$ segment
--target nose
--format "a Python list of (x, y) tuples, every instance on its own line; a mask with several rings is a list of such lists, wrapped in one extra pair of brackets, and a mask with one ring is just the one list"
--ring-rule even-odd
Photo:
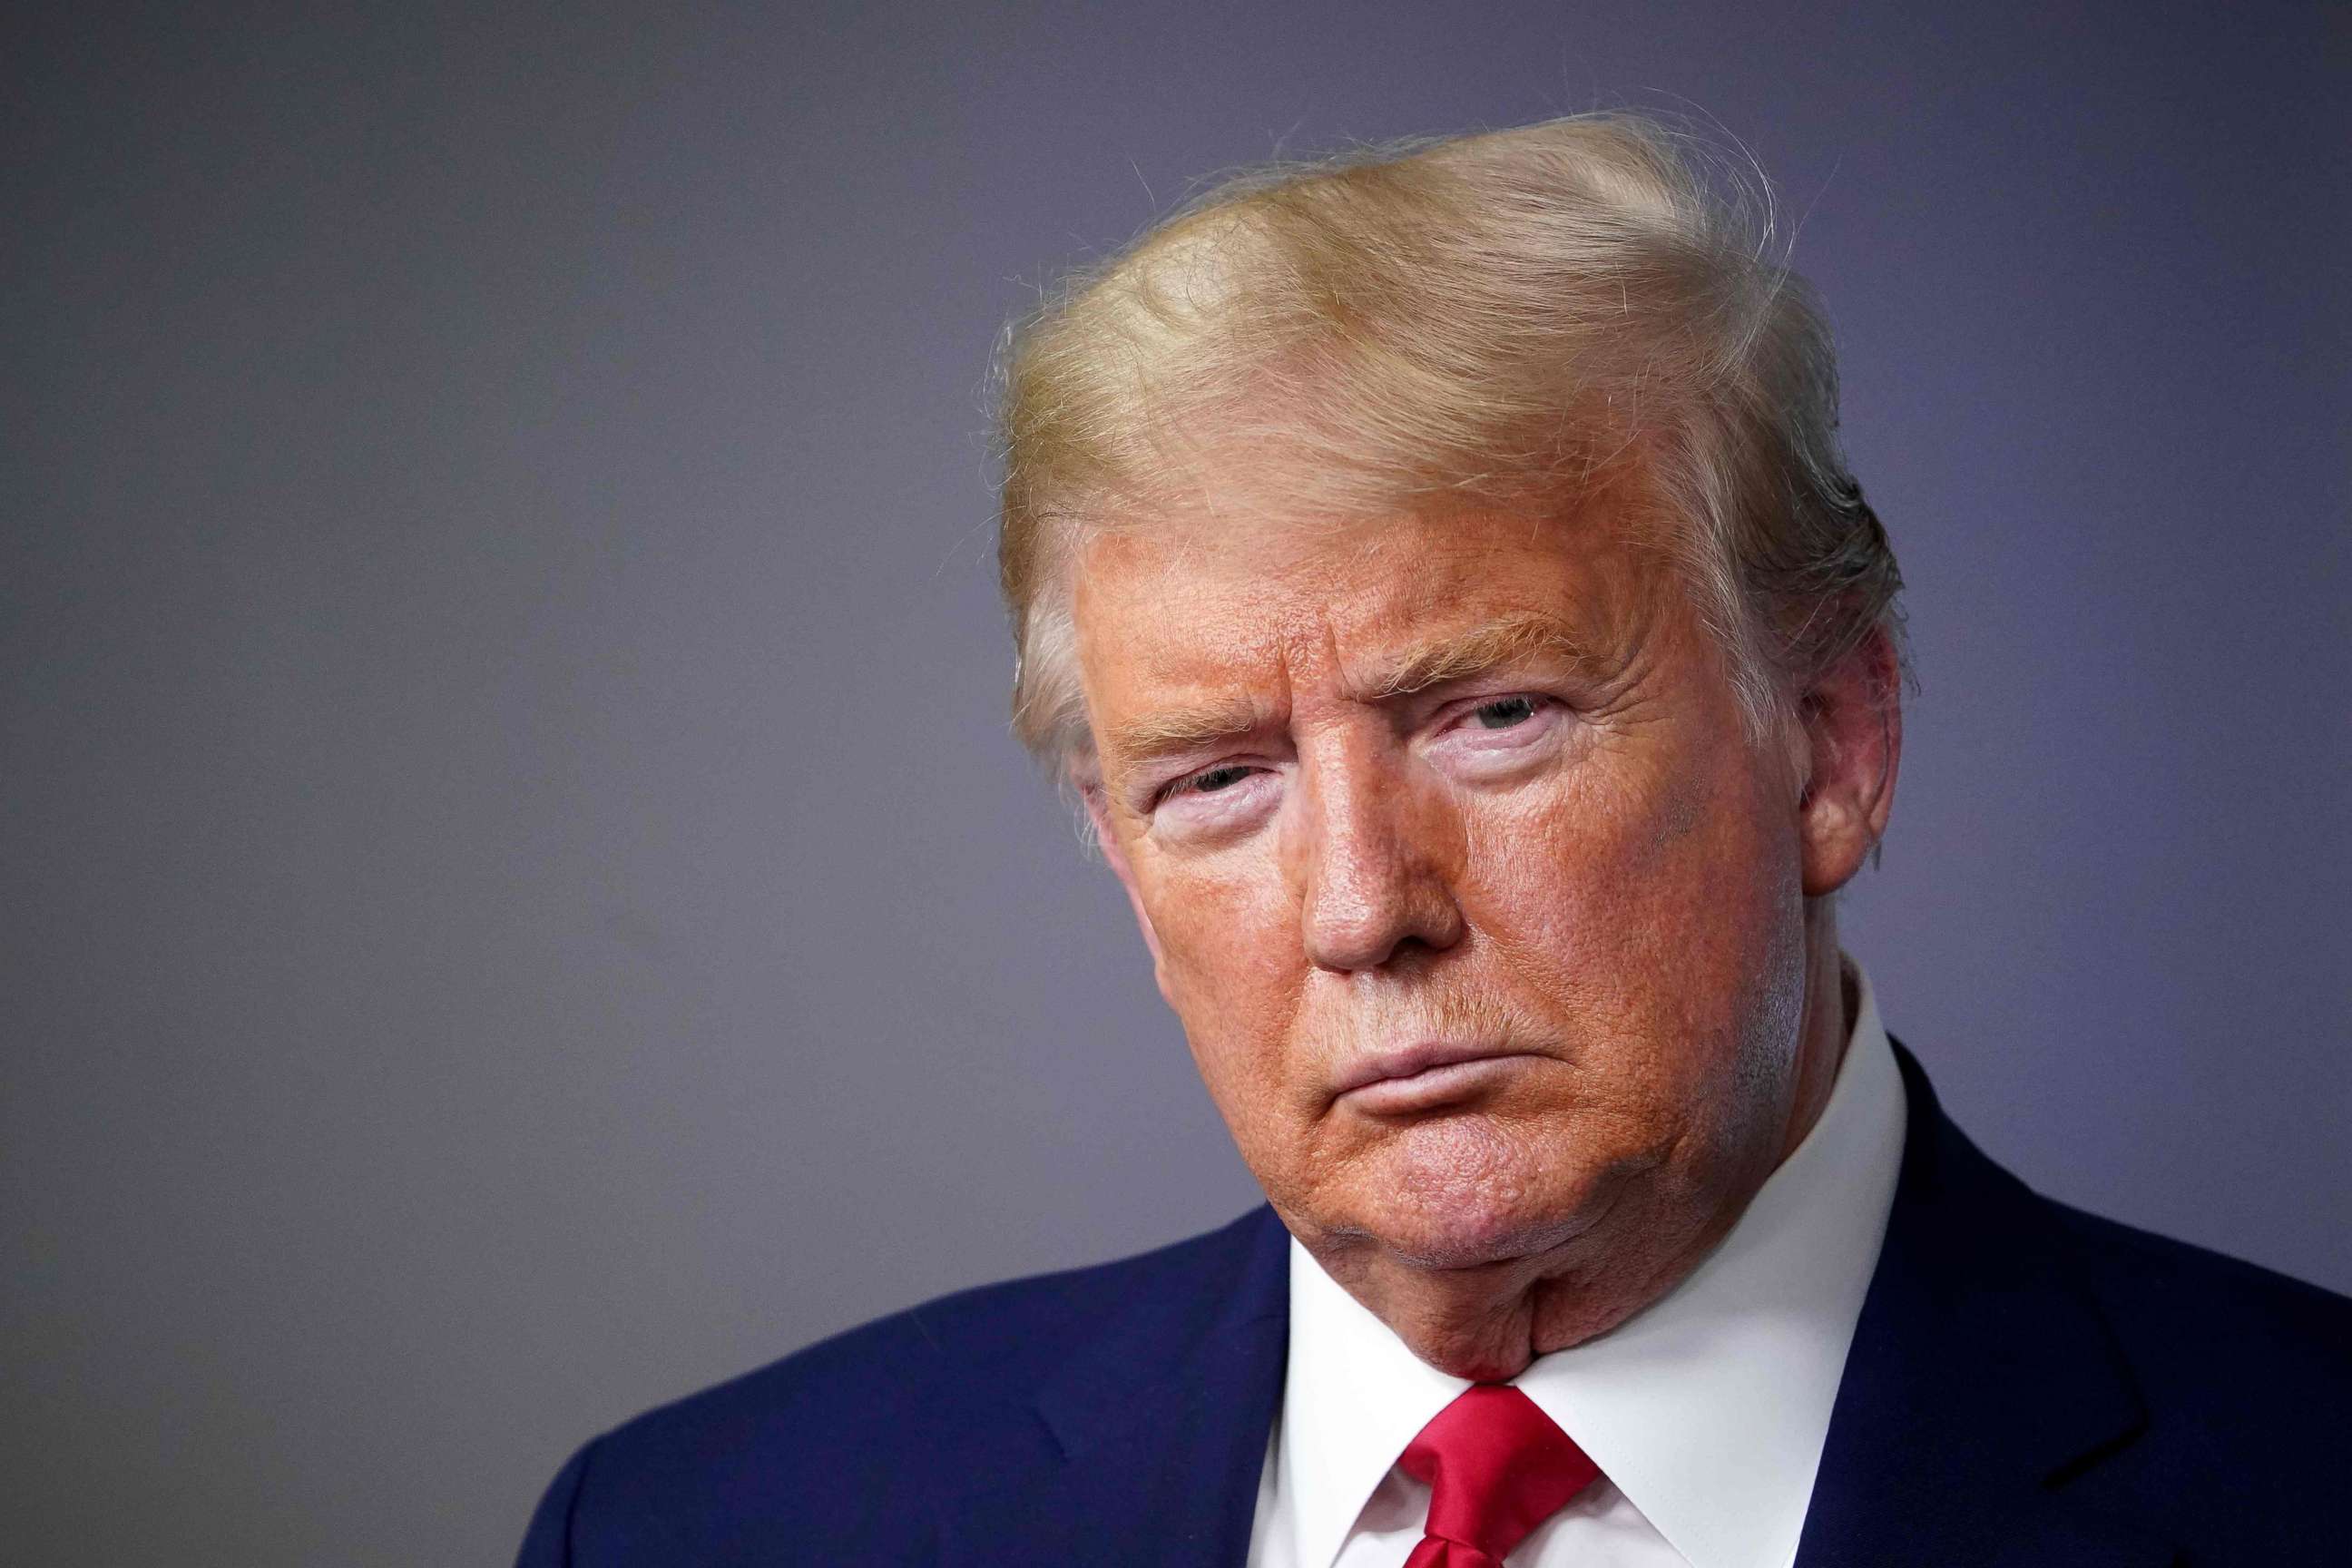
[(1303, 761), (1301, 785), (1286, 845), (1307, 958), (1319, 969), (1345, 974), (1379, 969), (1412, 950), (1443, 951), (1461, 940), (1466, 925), (1444, 871), (1448, 844), (1458, 836), (1444, 801), (1423, 795), (1377, 742), (1339, 743)]

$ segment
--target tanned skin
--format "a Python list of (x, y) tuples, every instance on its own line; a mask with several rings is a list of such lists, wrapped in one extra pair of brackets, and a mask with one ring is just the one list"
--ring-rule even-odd
[(1469, 508), (1400, 514), (1342, 528), (1226, 522), (1100, 531), (1073, 562), (1077, 651), (1096, 753), (1074, 771), (1213, 1098), (1281, 1218), (1332, 1276), (1433, 1366), (1477, 1382), (1513, 1377), (1535, 1357), (1601, 1334), (1670, 1290), (1718, 1241), (1822, 1112), (1850, 1028), (1832, 901), (1884, 834), (1901, 741), (1894, 649), (1876, 635), (1794, 696), (1791, 720), (1759, 744), (1684, 580), (1601, 494), (1555, 518)]

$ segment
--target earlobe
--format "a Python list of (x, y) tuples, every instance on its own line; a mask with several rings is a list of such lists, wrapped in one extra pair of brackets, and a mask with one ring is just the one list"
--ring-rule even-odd
[(1823, 897), (1837, 891), (1854, 877), (1881, 840), (1890, 816), (1900, 758), (1902, 733), (1900, 666), (1891, 637), (1881, 627), (1821, 675), (1801, 705), (1810, 770), (1798, 804), (1802, 847), (1802, 889), (1807, 897)]

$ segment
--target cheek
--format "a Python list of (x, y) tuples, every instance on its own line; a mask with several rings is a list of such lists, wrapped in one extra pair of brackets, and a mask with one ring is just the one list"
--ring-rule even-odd
[(1802, 931), (1793, 841), (1780, 843), (1742, 751), (1656, 751), (1627, 743), (1600, 749), (1543, 792), (1530, 791), (1473, 814), (1465, 897), (1473, 923), (1492, 937), (1501, 957), (1532, 984), (1602, 1091), (1623, 1106), (1648, 1105), (1664, 1116), (1702, 1100), (1744, 1056), (1785, 963), (1786, 931)]
[(1147, 902), (1160, 942), (1165, 984), (1208, 1089), (1229, 1121), (1259, 1114), (1276, 1094), (1284, 1064), (1279, 1047), (1296, 1013), (1304, 969), (1295, 917), (1284, 895), (1278, 872), (1269, 860), (1240, 853), (1163, 868), (1147, 885)]

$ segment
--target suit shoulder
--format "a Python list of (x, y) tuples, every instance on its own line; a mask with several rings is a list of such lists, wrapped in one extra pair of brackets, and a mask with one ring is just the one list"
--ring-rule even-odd
[(641, 1415), (589, 1444), (558, 1477), (530, 1535), (570, 1542), (564, 1554), (524, 1561), (588, 1564), (734, 1562), (753, 1541), (764, 1551), (873, 1552), (921, 1522), (919, 1492), (972, 1485), (1050, 1453), (1052, 1438), (1031, 1403), (1058, 1366), (1073, 1337), (1138, 1300), (1192, 1288), (1248, 1243), (1258, 1211), (1216, 1231), (1109, 1263), (1010, 1280), (950, 1294), (835, 1335), (758, 1369)]
[(1100, 1320), (1124, 1301), (1197, 1279), (1209, 1258), (1230, 1247), (1254, 1215), (1209, 1233), (1110, 1262), (1011, 1279), (945, 1295), (827, 1338), (752, 1372), (646, 1413), (611, 1435), (616, 1447), (719, 1439), (730, 1443), (778, 1423), (823, 1414), (828, 1422), (851, 1421), (893, 1426), (904, 1406), (1024, 1404), (1058, 1364), (1070, 1331)]
[(2352, 1299), (2250, 1262), (2054, 1203), (2053, 1207), (2104, 1313), (2137, 1367), (2159, 1385), (2193, 1385), (2201, 1401), (2235, 1388), (2242, 1397), (2305, 1401), (2326, 1391), (2352, 1399)]

